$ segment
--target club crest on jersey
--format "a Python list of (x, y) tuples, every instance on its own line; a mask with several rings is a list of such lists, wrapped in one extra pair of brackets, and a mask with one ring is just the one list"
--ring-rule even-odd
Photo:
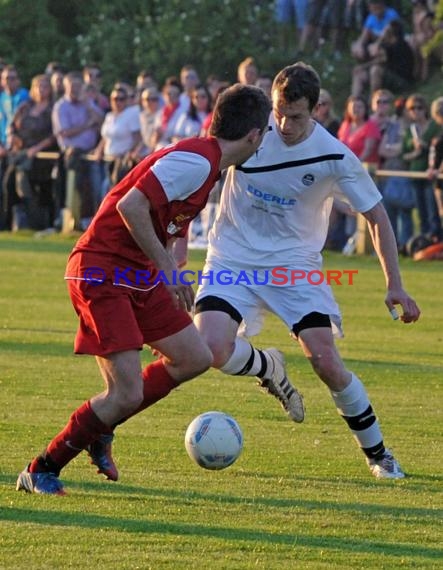
[(306, 186), (311, 186), (314, 182), (315, 180), (314, 175), (310, 174), (305, 174), (302, 179), (302, 183)]
[(170, 222), (167, 227), (167, 232), (169, 235), (173, 235), (177, 233), (181, 228), (177, 226), (172, 222)]
[(178, 224), (182, 222), (191, 218), (191, 216), (184, 214), (179, 214), (168, 224), (167, 228), (167, 232), (169, 235), (173, 235), (180, 231), (181, 230), (183, 226)]

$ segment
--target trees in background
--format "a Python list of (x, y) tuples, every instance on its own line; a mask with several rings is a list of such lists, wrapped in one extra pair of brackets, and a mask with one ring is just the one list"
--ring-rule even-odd
[(288, 62), (288, 54), (276, 53), (276, 29), (273, 13), (274, 1), (204, 0), (86, 0), (34, 0), (0, 0), (0, 57), (16, 64), (25, 80), (44, 69), (48, 61), (58, 60), (71, 69), (78, 69), (88, 62), (98, 62), (102, 68), (105, 82), (113, 82), (116, 78), (133, 80), (140, 69), (149, 69), (161, 80), (180, 69), (184, 63), (195, 63), (203, 76), (214, 73), (230, 81), (235, 80), (237, 64), (248, 55), (254, 55), (263, 71), (271, 72)]

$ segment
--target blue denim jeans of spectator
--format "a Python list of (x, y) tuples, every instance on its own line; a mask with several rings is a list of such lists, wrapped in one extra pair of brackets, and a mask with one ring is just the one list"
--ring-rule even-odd
[(408, 209), (396, 207), (386, 203), (385, 206), (389, 218), (394, 232), (398, 247), (402, 249), (413, 235), (413, 230), (412, 209), (408, 208)]
[(440, 238), (442, 233), (441, 224), (432, 184), (427, 180), (412, 180), (415, 189), (417, 206), (420, 223), (420, 233), (434, 237)]
[(94, 208), (96, 212), (106, 192), (102, 191), (107, 178), (106, 173), (106, 164), (102, 161), (91, 161), (89, 167), (90, 177), (93, 195)]

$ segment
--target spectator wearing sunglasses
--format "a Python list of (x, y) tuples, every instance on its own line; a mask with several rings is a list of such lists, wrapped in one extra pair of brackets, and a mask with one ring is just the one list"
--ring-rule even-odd
[(133, 159), (132, 153), (137, 147), (141, 139), (139, 115), (133, 113), (128, 105), (128, 96), (126, 90), (122, 88), (112, 90), (110, 98), (111, 110), (106, 115), (101, 130), (101, 139), (95, 151), (96, 159), (106, 158), (108, 165), (108, 177), (109, 181), (108, 188), (111, 183), (115, 185), (128, 171), (129, 160)]
[[(439, 133), (440, 127), (429, 115), (429, 107), (425, 97), (417, 93), (409, 96), (406, 101), (406, 111), (411, 124), (406, 131), (403, 139), (402, 152), (403, 159), (407, 164), (410, 171), (417, 172), (428, 171), (428, 155), (431, 142)], [(442, 229), (431, 181), (427, 179), (412, 179), (411, 181), (415, 189), (420, 226), (420, 233), (438, 241), (441, 237)]]

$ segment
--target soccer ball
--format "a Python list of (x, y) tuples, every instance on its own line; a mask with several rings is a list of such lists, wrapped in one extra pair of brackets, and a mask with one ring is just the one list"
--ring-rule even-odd
[(190, 458), (203, 468), (211, 470), (221, 470), (233, 464), (239, 456), (242, 450), (243, 444), (243, 437), (242, 432), (237, 422), (230, 416), (222, 412), (214, 411), (209, 411), (198, 416), (191, 422), (187, 429), (185, 436), (185, 447)]

